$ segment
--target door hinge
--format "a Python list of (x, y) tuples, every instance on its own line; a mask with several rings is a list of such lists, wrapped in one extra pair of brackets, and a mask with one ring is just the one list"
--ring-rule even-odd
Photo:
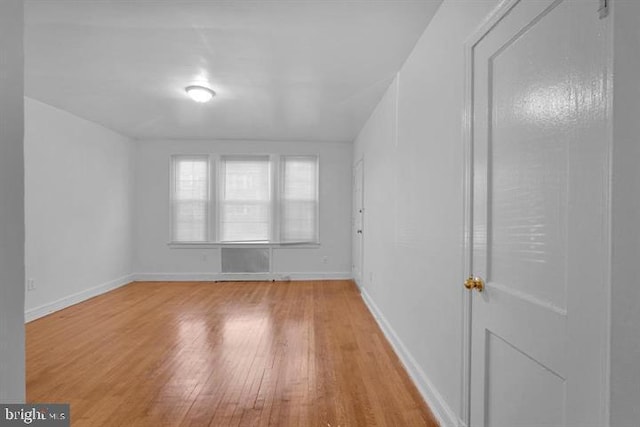
[(609, 12), (609, 0), (600, 0), (600, 6), (598, 10), (599, 14), (599, 18), (602, 19), (608, 16)]

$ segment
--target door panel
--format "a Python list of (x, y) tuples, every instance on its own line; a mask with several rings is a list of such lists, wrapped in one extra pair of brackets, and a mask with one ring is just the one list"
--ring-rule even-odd
[(485, 280), (485, 291), (473, 293), (471, 339), (471, 425), (489, 427), (602, 425), (604, 421), (603, 400), (605, 349), (607, 261), (608, 146), (606, 103), (607, 56), (603, 21), (599, 20), (596, 2), (567, 0), (511, 1), (512, 7), (473, 47), (472, 159), (473, 163), (471, 271)]
[[(487, 425), (504, 426), (526, 425), (539, 427), (546, 426), (557, 426), (564, 425), (565, 415), (564, 397), (565, 393), (565, 379), (547, 367), (530, 357), (530, 353), (520, 350), (501, 338), (488, 332), (486, 337), (487, 359), (487, 374), (490, 379), (488, 383)], [(520, 402), (535, 401), (537, 405), (522, 405)], [(519, 424), (517, 420), (526, 420), (526, 424)], [(545, 390), (545, 394), (539, 395), (539, 390)]]
[[(565, 62), (567, 48), (562, 42), (568, 40), (570, 27), (563, 22), (566, 17), (557, 6), (540, 20), (531, 23), (521, 34), (502, 45), (501, 39), (491, 48), (500, 47), (489, 59), (489, 75), (492, 83), (490, 105), (491, 160), (494, 166), (491, 170), (489, 193), (493, 199), (489, 202), (491, 231), (488, 249), (488, 276), (497, 283), (508, 283), (511, 290), (523, 292), (532, 297), (564, 309), (566, 305), (566, 264), (568, 157), (570, 139), (565, 137), (566, 123), (572, 121), (575, 110), (572, 106), (569, 81), (564, 79), (571, 75)], [(544, 67), (549, 62), (554, 65)]]

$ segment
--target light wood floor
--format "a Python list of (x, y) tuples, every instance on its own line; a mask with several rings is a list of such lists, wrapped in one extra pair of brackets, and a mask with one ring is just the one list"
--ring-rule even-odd
[(135, 283), (27, 324), (27, 393), (29, 402), (70, 402), (72, 426), (323, 426), (436, 426), (435, 421), (365, 306), (354, 284), (349, 281), (319, 281), (315, 282)]

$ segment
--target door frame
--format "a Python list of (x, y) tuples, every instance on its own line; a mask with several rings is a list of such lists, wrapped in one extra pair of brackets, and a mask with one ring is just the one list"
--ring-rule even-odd
[[(360, 166), (360, 187), (361, 192), (360, 196), (361, 218), (361, 228), (363, 231), (359, 239), (359, 247), (360, 277), (353, 277), (356, 284), (360, 290), (364, 289), (364, 242), (364, 215), (365, 211), (364, 204), (364, 156), (353, 163), (352, 175), (353, 179), (352, 198), (353, 196), (352, 215), (352, 239), (356, 239), (356, 211), (355, 188), (357, 168)], [(355, 258), (352, 262), (353, 266), (355, 266)], [(352, 266), (352, 274), (356, 272)], [(352, 243), (355, 245), (356, 242)], [(352, 256), (354, 255), (352, 251)]]
[[(463, 110), (462, 125), (463, 160), (463, 242), (462, 273), (458, 285), (462, 292), (462, 357), (461, 412), (461, 427), (470, 426), (471, 388), (471, 347), (472, 293), (463, 288), (462, 284), (466, 278), (473, 274), (472, 256), (473, 248), (473, 138), (474, 66), (473, 57), (476, 46), (521, 0), (501, 0), (463, 44), (464, 54)], [(608, 231), (607, 279), (605, 283), (607, 299), (602, 304), (605, 313), (606, 321), (600, 332), (609, 345), (603, 350), (605, 363), (602, 367), (603, 376), (601, 409), (608, 426), (610, 418), (610, 374), (611, 370), (610, 357), (612, 283), (611, 224), (611, 216), (613, 125), (612, 121), (613, 49), (609, 48), (606, 54), (607, 69), (605, 78), (607, 83), (606, 91), (607, 104), (606, 121), (609, 162), (605, 226)], [(606, 23), (605, 37), (608, 46), (612, 46), (611, 18)], [(598, 13), (598, 2), (593, 0), (594, 13)]]

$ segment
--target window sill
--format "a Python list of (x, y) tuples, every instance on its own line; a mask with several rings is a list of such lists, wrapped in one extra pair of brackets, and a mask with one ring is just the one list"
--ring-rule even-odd
[(189, 243), (185, 242), (170, 242), (167, 244), (170, 249), (216, 249), (226, 247), (255, 248), (293, 249), (315, 249), (321, 246), (320, 242), (316, 243), (279, 243), (275, 242), (261, 243), (245, 243), (241, 242), (237, 243), (227, 242), (228, 243), (208, 242), (193, 242)]

